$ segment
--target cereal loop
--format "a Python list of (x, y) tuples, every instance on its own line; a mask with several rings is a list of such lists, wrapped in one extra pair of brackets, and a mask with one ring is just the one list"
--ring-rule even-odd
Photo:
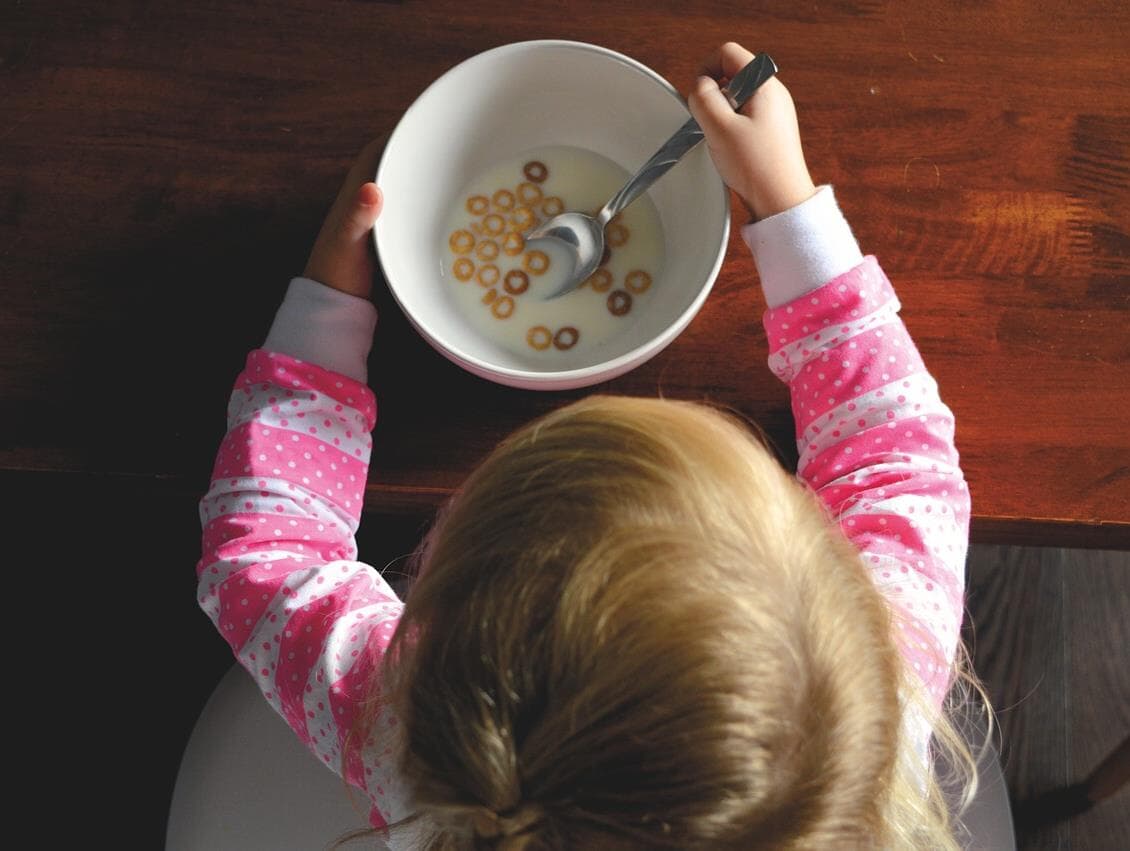
[(541, 201), (543, 197), (543, 193), (541, 189), (536, 183), (524, 182), (517, 186), (517, 198), (524, 204), (531, 206)]
[(491, 236), (496, 236), (502, 233), (505, 227), (505, 219), (499, 214), (492, 213), (483, 219), (483, 225), (485, 233)]
[(626, 314), (630, 311), (632, 304), (632, 296), (624, 290), (615, 290), (608, 296), (607, 303), (607, 307), (610, 313), (616, 316), (622, 316)]
[(470, 232), (466, 230), (455, 230), (449, 238), (449, 245), (453, 253), (460, 254), (465, 254), (471, 251), (475, 243), (474, 235)]
[(564, 210), (564, 203), (559, 197), (553, 196), (549, 196), (543, 199), (541, 207), (542, 212), (547, 216), (555, 216), (561, 214)]
[(479, 242), (475, 249), (475, 252), (479, 259), (486, 261), (494, 260), (498, 255), (500, 250), (498, 245), (495, 241), (487, 239)]
[(500, 272), (497, 266), (488, 263), (480, 268), (477, 275), (477, 279), (480, 285), (484, 287), (492, 287), (497, 283), (500, 277)]
[(475, 272), (475, 265), (468, 257), (461, 257), (456, 259), (452, 267), (452, 272), (458, 280), (466, 282), (470, 280)]
[(466, 202), (466, 207), (469, 212), (474, 215), (481, 215), (487, 212), (489, 208), (489, 200), (484, 196), (479, 195), (469, 196)]
[(541, 351), (547, 349), (551, 344), (553, 340), (553, 334), (546, 326), (532, 326), (527, 333), (526, 339), (528, 344), (536, 350)]
[(523, 168), (523, 173), (528, 180), (537, 183), (541, 183), (545, 181), (548, 176), (548, 170), (544, 163), (537, 161), (530, 161), (525, 164)]
[(576, 344), (579, 339), (579, 332), (575, 327), (569, 326), (564, 326), (557, 331), (553, 338), (553, 343), (554, 347), (560, 350), (566, 350), (571, 349)]
[(599, 293), (607, 292), (611, 288), (613, 281), (613, 275), (606, 269), (602, 268), (598, 268), (596, 272), (585, 281), (593, 290)]
[(520, 233), (514, 232), (508, 232), (503, 240), (502, 249), (507, 255), (514, 256), (522, 252), (525, 246), (525, 239)]
[(503, 296), (500, 297), (491, 304), (491, 311), (494, 316), (499, 319), (505, 319), (513, 314), (515, 307), (515, 301), (509, 296)]
[(495, 207), (502, 211), (508, 211), (512, 209), (515, 202), (515, 198), (513, 193), (506, 189), (499, 189), (492, 195), (492, 201)]
[(549, 267), (550, 262), (548, 256), (543, 252), (535, 250), (526, 253), (523, 264), (526, 271), (530, 272), (536, 275), (542, 275)]
[(484, 304), (489, 305), (497, 299), (498, 295), (497, 290), (492, 288), (492, 289), (486, 291), (480, 301)]
[(606, 238), (607, 244), (613, 247), (619, 247), (625, 244), (628, 240), (630, 233), (628, 229), (623, 225), (618, 223), (610, 223), (606, 229)]
[(525, 292), (529, 286), (529, 276), (524, 272), (517, 269), (511, 269), (505, 276), (503, 285), (505, 290), (512, 295), (519, 295)]
[(510, 221), (518, 230), (525, 230), (533, 226), (536, 222), (536, 218), (532, 210), (526, 206), (520, 206), (513, 211), (510, 217)]
[(644, 270), (636, 269), (627, 274), (625, 280), (625, 286), (631, 293), (640, 294), (649, 289), (652, 283), (652, 278), (650, 274)]

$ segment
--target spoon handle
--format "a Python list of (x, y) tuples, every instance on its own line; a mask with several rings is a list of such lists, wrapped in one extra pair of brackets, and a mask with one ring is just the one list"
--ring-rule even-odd
[[(702, 140), (704, 133), (693, 117), (678, 129), (605, 205), (596, 217), (601, 227), (605, 226), (610, 219), (630, 204)], [(749, 100), (760, 86), (777, 71), (777, 66), (767, 54), (758, 55), (734, 76), (727, 87), (721, 90), (736, 111)]]

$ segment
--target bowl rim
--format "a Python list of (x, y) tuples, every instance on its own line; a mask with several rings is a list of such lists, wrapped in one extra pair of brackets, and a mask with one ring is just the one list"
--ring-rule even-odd
[[(500, 384), (527, 389), (574, 389), (613, 379), (650, 360), (676, 339), (697, 314), (712, 290), (726, 255), (731, 225), (731, 204), (729, 190), (719, 176), (718, 183), (722, 193), (723, 213), (715, 259), (708, 274), (708, 280), (690, 304), (660, 334), (614, 358), (589, 366), (558, 370), (532, 370), (498, 366), (471, 355), (436, 335), (422, 318), (415, 316), (406, 308), (385, 266), (380, 245), (380, 231), (376, 224), (372, 230), (373, 244), (387, 288), (402, 313), (431, 346), (452, 362), (475, 375)], [(397, 122), (383, 149), (374, 179), (379, 187), (391, 151), (409, 116), (418, 109), (426, 94), (464, 66), (485, 62), (499, 54), (525, 49), (547, 47), (566, 47), (600, 54), (626, 65), (656, 82), (686, 110), (686, 100), (662, 75), (637, 60), (617, 51), (591, 43), (564, 39), (536, 39), (503, 44), (475, 54), (450, 67), (419, 93)]]

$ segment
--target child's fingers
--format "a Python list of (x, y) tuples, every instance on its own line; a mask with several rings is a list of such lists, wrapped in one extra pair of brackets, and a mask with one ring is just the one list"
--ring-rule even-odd
[(715, 50), (702, 64), (700, 72), (715, 79), (729, 79), (754, 59), (754, 54), (736, 42), (727, 42)]
[(366, 182), (359, 189), (357, 195), (358, 204), (364, 207), (371, 208), (375, 208), (374, 220), (377, 215), (378, 217), (383, 204), (383, 194), (377, 185), (372, 182)]
[(708, 138), (724, 132), (733, 124), (736, 114), (715, 80), (707, 76), (699, 76), (688, 97), (688, 106), (692, 115), (702, 128)]
[(341, 291), (362, 297), (369, 297), (372, 285), (372, 244), (370, 233), (383, 207), (383, 196), (376, 184), (366, 181), (348, 194), (343, 190), (317, 238), (306, 265), (304, 276)]
[(355, 241), (366, 235), (373, 227), (379, 215), (383, 205), (383, 195), (375, 183), (367, 182), (360, 186), (356, 192), (346, 212), (341, 229), (341, 235), (345, 240), (350, 242)]

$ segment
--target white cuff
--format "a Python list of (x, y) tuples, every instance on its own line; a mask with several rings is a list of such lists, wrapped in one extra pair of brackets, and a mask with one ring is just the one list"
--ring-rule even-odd
[(741, 235), (753, 254), (768, 308), (777, 307), (820, 287), (863, 262), (863, 256), (847, 222), (835, 201), (832, 186), (820, 186), (815, 195), (795, 207), (742, 228)]
[(327, 287), (309, 278), (297, 277), (291, 280), (285, 297), (278, 310), (264, 345), (265, 349), (288, 355), (343, 374), (360, 382), (367, 381), (367, 361), (377, 320), (376, 308), (370, 301)]

